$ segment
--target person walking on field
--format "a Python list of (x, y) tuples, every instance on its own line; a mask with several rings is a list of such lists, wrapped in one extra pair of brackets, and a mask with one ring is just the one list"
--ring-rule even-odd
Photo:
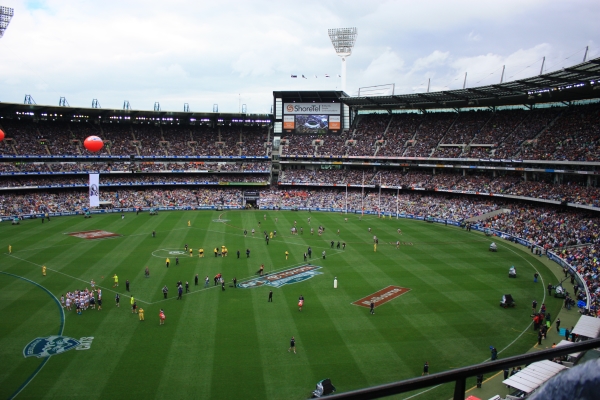
[(288, 349), (288, 353), (289, 352), (293, 349), (294, 354), (296, 354), (295, 339), (293, 335), (290, 341), (290, 348)]
[(273, 294), (272, 289), (269, 293), (268, 300), (268, 302), (272, 302), (273, 300)]
[(422, 376), (427, 375), (429, 375), (429, 365), (427, 361), (426, 361), (423, 368)]
[(371, 300), (370, 305), (370, 314), (374, 315), (375, 314), (374, 307), (375, 309), (375, 304), (373, 300)]

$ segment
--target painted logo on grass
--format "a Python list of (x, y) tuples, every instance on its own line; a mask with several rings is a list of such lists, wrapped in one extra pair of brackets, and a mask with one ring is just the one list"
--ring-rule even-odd
[(279, 287), (289, 284), (301, 282), (323, 273), (318, 271), (316, 271), (322, 267), (311, 265), (305, 265), (293, 268), (279, 272), (270, 274), (255, 278), (239, 283), (237, 287), (244, 288), (248, 288), (264, 286)]
[(116, 237), (121, 236), (118, 234), (101, 230), (90, 230), (92, 231), (72, 232), (67, 234), (71, 236), (89, 240), (96, 239), (101, 239), (111, 237)]
[(411, 289), (395, 286), (389, 286), (376, 292), (352, 303), (354, 305), (370, 308), (369, 307), (372, 299), (375, 305), (375, 306), (379, 306), (400, 296), (411, 290)]
[(81, 342), (72, 338), (64, 336), (51, 336), (47, 337), (39, 337), (33, 340), (24, 348), (23, 353), (24, 357), (32, 357), (34, 356), (39, 358), (48, 357), (66, 352), (75, 348), (81, 344)]

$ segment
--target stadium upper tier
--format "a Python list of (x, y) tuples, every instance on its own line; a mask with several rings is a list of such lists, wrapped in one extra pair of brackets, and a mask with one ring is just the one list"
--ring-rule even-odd
[(402, 158), (465, 159), (587, 161), (600, 161), (600, 103), (593, 103), (580, 106), (525, 109), (443, 112), (383, 114), (359, 114), (351, 131), (335, 135), (283, 135), (281, 157), (311, 156), (316, 157), (349, 157), (356, 156), (382, 158)]
[(28, 155), (37, 156), (60, 155), (76, 156), (93, 154), (84, 149), (83, 142), (86, 137), (93, 135), (101, 137), (105, 144), (104, 148), (94, 155), (109, 156), (231, 156), (268, 157), (272, 148), (268, 139), (268, 126), (242, 126), (234, 127), (202, 125), (156, 125), (152, 123), (135, 124), (125, 121), (97, 124), (59, 120), (34, 120), (30, 118), (1, 118), (0, 127), (6, 134), (6, 139), (0, 143), (0, 155)]
[[(350, 130), (335, 134), (314, 135), (286, 134), (282, 136), (280, 153), (283, 158), (305, 157), (346, 158), (358, 157), (399, 158), (523, 160), (538, 160), (584, 162), (600, 162), (600, 102), (581, 105), (528, 109), (524, 108), (501, 110), (481, 109), (477, 111), (428, 112), (424, 113), (408, 112), (389, 114), (359, 114)], [(34, 120), (30, 118), (5, 118), (0, 118), (0, 128), (4, 130), (6, 138), (0, 145), (0, 156), (68, 156), (91, 155), (82, 145), (86, 136), (97, 135), (105, 141), (105, 147), (94, 156), (179, 156), (202, 157), (206, 156), (269, 157), (272, 150), (269, 126), (174, 125), (136, 124), (127, 121), (95, 124), (88, 122), (57, 120)]]

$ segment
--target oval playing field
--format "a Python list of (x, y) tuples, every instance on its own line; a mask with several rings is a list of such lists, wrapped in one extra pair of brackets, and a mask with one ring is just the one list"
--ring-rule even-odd
[[(56, 296), (89, 286), (92, 278), (102, 290), (103, 310), (86, 310), (80, 315), (67, 311), (63, 336), (76, 339), (91, 338), (84, 351), (65, 351), (52, 356), (18, 397), (66, 397), (147, 399), (152, 398), (245, 398), (300, 399), (309, 397), (317, 382), (328, 377), (340, 392), (420, 376), (425, 360), (433, 373), (485, 361), (490, 357), (490, 345), (498, 348), (501, 357), (523, 353), (536, 341), (529, 331), (531, 300), (545, 301), (551, 314), (556, 314), (561, 302), (543, 297), (551, 272), (526, 250), (498, 240), (498, 253), (487, 251), (492, 238), (458, 228), (416, 221), (363, 217), (330, 213), (241, 211), (160, 212), (158, 216), (127, 214), (124, 220), (119, 214), (98, 216), (53, 218), (49, 224), (30, 219), (17, 226), (0, 224), (3, 252), (0, 270), (37, 282)], [(0, 334), (3, 356), (15, 361), (1, 366), (0, 397), (9, 398), (42, 363), (38, 357), (22, 357), (23, 348), (35, 338), (57, 334), (48, 328), (48, 316), (61, 323), (52, 298), (42, 292), (26, 302), (30, 288), (5, 275), (0, 279), (2, 319)], [(352, 305), (390, 287), (410, 289), (378, 303), (372, 316), (367, 307)], [(448, 398), (453, 388), (443, 386), (419, 395), (418, 399)], [(511, 294), (518, 305), (507, 310), (498, 306), (503, 294)], [(145, 312), (145, 322), (130, 311), (130, 295)], [(97, 239), (82, 233), (99, 231), (119, 235)], [(224, 290), (212, 280), (220, 272), (225, 280)], [(214, 256), (214, 248), (220, 249), (226, 245), (228, 257)], [(295, 336), (297, 354), (288, 351), (291, 336)], [(183, 298), (178, 301), (176, 283), (183, 281)], [(514, 264), (518, 279), (508, 279), (508, 270)], [(158, 315), (162, 308), (166, 315), (165, 325), (160, 327)], [(44, 322), (36, 333), (30, 329), (42, 317)], [(295, 224), (304, 234), (292, 235), (290, 230)], [(121, 293), (120, 308), (115, 307), (115, 292)], [(302, 311), (297, 308), (300, 295), (305, 299)], [(533, 273), (541, 273), (541, 281), (533, 283)], [(313, 258), (303, 259), (310, 245)], [(113, 275), (119, 275), (119, 287), (114, 287)], [(233, 277), (245, 287), (233, 288)], [(265, 269), (262, 277), (256, 274), (262, 263)], [(264, 232), (277, 234), (267, 242)], [(167, 300), (163, 298), (163, 286), (169, 288)], [(47, 276), (42, 276), (41, 265), (47, 265)], [(376, 235), (380, 244), (375, 249), (372, 237)], [(317, 232), (318, 226), (326, 227), (321, 237)], [(145, 278), (144, 267), (149, 266), (150, 276)], [(204, 248), (204, 257), (199, 257), (198, 248)], [(130, 292), (126, 292), (125, 281), (130, 281)], [(273, 302), (268, 302), (269, 291), (273, 292)], [(332, 288), (336, 276), (339, 288)]]

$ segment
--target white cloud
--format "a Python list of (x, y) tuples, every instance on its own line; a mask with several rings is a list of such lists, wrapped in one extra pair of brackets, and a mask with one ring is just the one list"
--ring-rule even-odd
[(472, 41), (477, 42), (482, 40), (482, 38), (480, 34), (476, 33), (473, 31), (471, 31), (468, 35), (467, 39), (470, 41)]

